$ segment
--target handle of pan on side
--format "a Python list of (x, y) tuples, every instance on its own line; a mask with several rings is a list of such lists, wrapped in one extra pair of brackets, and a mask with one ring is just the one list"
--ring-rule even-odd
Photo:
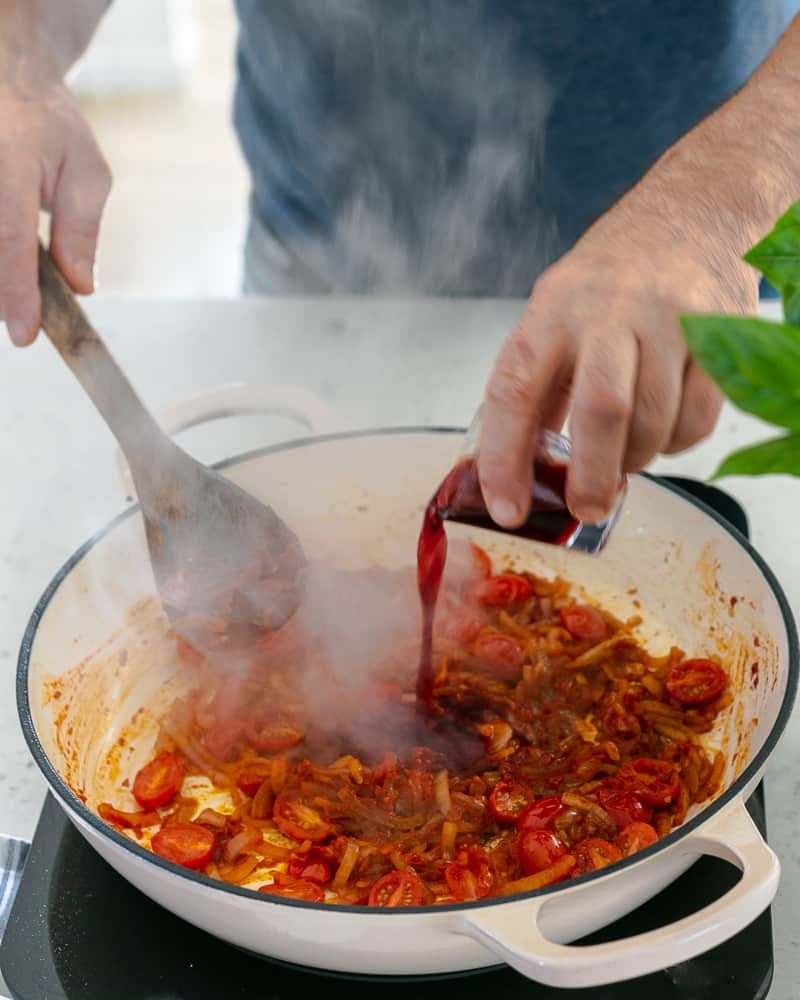
[[(730, 938), (746, 927), (771, 904), (778, 887), (780, 867), (776, 856), (764, 840), (740, 799), (673, 847), (689, 855), (713, 855), (738, 867), (742, 873), (740, 880), (722, 897), (693, 914), (662, 928), (607, 943), (575, 947), (551, 939), (541, 931), (542, 918), (549, 907), (558, 907), (564, 919), (557, 922), (568, 927), (569, 909), (591, 906), (590, 895), (575, 896), (585, 887), (566, 888), (555, 894), (477, 910), (465, 917), (462, 930), (528, 978), (558, 988), (583, 988), (608, 984), (645, 975), (696, 957)], [(594, 889), (600, 895), (604, 890), (602, 878)], [(628, 873), (620, 871), (618, 877), (622, 880)]]

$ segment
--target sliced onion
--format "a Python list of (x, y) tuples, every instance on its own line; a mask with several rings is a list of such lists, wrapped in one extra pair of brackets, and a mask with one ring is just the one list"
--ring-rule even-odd
[(263, 838), (259, 831), (251, 827), (247, 827), (235, 836), (226, 844), (223, 854), (224, 860), (229, 864), (233, 863), (242, 852), (262, 844)]
[(434, 791), (437, 805), (443, 816), (448, 817), (452, 806), (450, 794), (449, 779), (449, 775), (447, 769), (442, 769), (436, 774), (434, 782)]
[(451, 860), (455, 857), (456, 851), (456, 839), (458, 832), (458, 825), (451, 821), (445, 821), (442, 826), (441, 839), (441, 848), (444, 859)]
[(348, 840), (345, 850), (332, 882), (332, 888), (337, 891), (343, 889), (351, 875), (353, 871), (359, 856), (359, 846), (354, 840)]
[(208, 808), (202, 811), (193, 821), (194, 822), (214, 829), (220, 831), (224, 830), (227, 824), (228, 817), (212, 809)]

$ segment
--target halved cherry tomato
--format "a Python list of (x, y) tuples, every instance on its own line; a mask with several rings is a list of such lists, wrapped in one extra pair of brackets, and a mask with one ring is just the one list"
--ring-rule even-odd
[(514, 574), (507, 573), (488, 577), (476, 585), (474, 589), (475, 598), (482, 604), (488, 607), (504, 607), (521, 603), (529, 598), (533, 594), (533, 589), (529, 582), (523, 578)]
[(474, 561), (479, 571), (480, 575), (487, 577), (491, 575), (492, 567), (492, 562), (490, 557), (481, 547), (474, 543), (470, 543), (471, 550)]
[(270, 775), (255, 769), (246, 769), (239, 774), (236, 780), (237, 787), (248, 796), (254, 796), (263, 783)]
[(325, 861), (312, 857), (310, 858), (292, 858), (287, 867), (287, 874), (295, 878), (323, 885), (330, 881), (333, 872)]
[(596, 794), (600, 805), (611, 817), (620, 831), (632, 823), (641, 822), (648, 823), (652, 816), (652, 807), (644, 802), (633, 792), (611, 787), (601, 787)]
[(205, 746), (213, 756), (222, 761), (230, 760), (243, 734), (243, 722), (233, 719), (218, 722), (205, 733), (204, 740)]
[(313, 882), (302, 879), (297, 879), (292, 881), (286, 880), (280, 885), (276, 883), (260, 886), (258, 892), (267, 895), (275, 895), (287, 898), (312, 902), (323, 902), (325, 898), (323, 889)]
[(492, 812), (499, 821), (511, 823), (517, 821), (533, 797), (533, 793), (527, 785), (510, 778), (504, 778), (495, 784), (489, 796), (489, 805)]
[(695, 705), (707, 702), (717, 697), (724, 689), (727, 683), (727, 675), (719, 665), (708, 659), (691, 659), (676, 665), (669, 671), (665, 683), (667, 690), (672, 697), (686, 705)]
[(582, 874), (602, 868), (622, 859), (622, 854), (619, 848), (614, 844), (604, 839), (598, 838), (587, 838), (571, 850), (576, 859), (575, 874)]
[(479, 634), (484, 625), (483, 620), (473, 613), (465, 609), (456, 609), (448, 613), (441, 627), (441, 634), (445, 637), (464, 644), (468, 644), (474, 641)]
[(448, 865), (445, 870), (445, 879), (452, 895), (459, 901), (471, 900), (485, 897), (490, 893), (493, 883), (493, 877), (486, 854), (482, 848), (474, 845), (460, 850), (454, 862)]
[(656, 831), (650, 824), (643, 822), (632, 822), (617, 836), (615, 843), (624, 856), (628, 856), (654, 843), (659, 839)]
[(174, 797), (181, 785), (184, 774), (184, 766), (180, 758), (173, 752), (164, 751), (138, 771), (135, 777), (132, 790), (134, 796), (143, 809), (152, 810), (165, 805)]
[(295, 726), (286, 722), (265, 719), (262, 714), (256, 710), (246, 724), (246, 734), (249, 741), (258, 751), (265, 753), (277, 753), (297, 745), (303, 738), (303, 732)]
[(333, 826), (325, 821), (318, 811), (296, 800), (289, 798), (285, 793), (277, 796), (273, 808), (273, 819), (278, 827), (286, 836), (301, 842), (308, 840), (314, 842), (322, 841), (334, 832)]
[(212, 858), (216, 842), (214, 835), (208, 828), (189, 822), (180, 822), (164, 827), (152, 838), (151, 847), (155, 853), (179, 865), (195, 870), (203, 868)]
[(605, 620), (597, 610), (590, 606), (577, 604), (561, 610), (560, 615), (564, 627), (576, 638), (593, 642), (598, 642), (606, 637), (607, 627)]
[(622, 785), (631, 790), (644, 802), (656, 807), (667, 805), (676, 799), (681, 788), (675, 763), (645, 757), (624, 763), (615, 777)]
[(549, 867), (568, 852), (566, 846), (556, 834), (544, 829), (525, 830), (520, 836), (518, 844), (518, 857), (524, 875), (532, 875)]
[(504, 634), (497, 632), (486, 631), (479, 635), (473, 645), (473, 651), (476, 657), (484, 661), (502, 674), (508, 673), (516, 677), (525, 660), (526, 655), (522, 646), (512, 638)]
[(517, 822), (517, 827), (520, 833), (529, 830), (551, 830), (556, 819), (566, 808), (559, 797), (551, 796), (538, 799), (527, 806), (520, 816)]
[(376, 880), (369, 894), (368, 906), (391, 907), (416, 906), (421, 905), (423, 896), (423, 885), (419, 877), (414, 872), (394, 870)]
[(191, 665), (201, 665), (205, 660), (205, 655), (198, 650), (182, 637), (178, 635), (176, 638), (176, 644), (178, 657), (184, 662)]

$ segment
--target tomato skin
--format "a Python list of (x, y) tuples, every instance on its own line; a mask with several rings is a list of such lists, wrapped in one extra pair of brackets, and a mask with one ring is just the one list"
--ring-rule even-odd
[(489, 806), (495, 818), (502, 822), (513, 823), (518, 820), (532, 799), (533, 793), (527, 785), (510, 778), (503, 778), (495, 784), (489, 796)]
[(526, 655), (522, 646), (512, 638), (504, 634), (496, 632), (482, 632), (475, 641), (473, 645), (473, 651), (475, 656), (497, 670), (502, 675), (508, 674), (513, 677), (517, 675), (525, 660)]
[(204, 736), (204, 742), (206, 747), (213, 756), (222, 761), (230, 760), (243, 734), (243, 725), (239, 720), (231, 719), (218, 722), (207, 731)]
[(422, 904), (423, 894), (423, 885), (419, 877), (414, 872), (394, 870), (377, 879), (369, 893), (368, 905), (372, 906), (389, 907), (418, 906)]
[(324, 860), (313, 858), (295, 858), (290, 861), (287, 867), (287, 875), (301, 880), (323, 885), (330, 881), (332, 877), (331, 869)]
[(622, 859), (622, 854), (619, 848), (610, 842), (601, 838), (588, 838), (578, 844), (572, 851), (576, 859), (575, 874), (582, 874), (600, 869)]
[(521, 834), (528, 830), (551, 830), (556, 819), (566, 808), (559, 797), (551, 796), (538, 799), (527, 806), (518, 819), (517, 827)]
[(600, 806), (610, 815), (620, 831), (634, 822), (648, 823), (652, 817), (652, 807), (643, 801), (633, 792), (611, 787), (601, 788), (597, 791), (597, 796)]
[(213, 833), (205, 827), (189, 822), (181, 822), (164, 827), (152, 837), (151, 845), (153, 852), (174, 863), (193, 870), (203, 869), (212, 858), (216, 844), (216, 839)]
[(196, 666), (205, 662), (205, 655), (198, 650), (182, 637), (178, 635), (176, 639), (177, 654), (181, 661), (190, 665)]
[(259, 887), (259, 892), (266, 895), (275, 895), (287, 898), (312, 902), (323, 902), (325, 898), (323, 889), (314, 882), (301, 879), (287, 880), (280, 884), (274, 883)]
[(617, 773), (617, 780), (627, 788), (631, 789), (643, 802), (656, 807), (662, 807), (668, 805), (677, 798), (680, 790), (680, 784), (676, 767), (672, 762), (648, 758), (640, 758), (624, 763)]
[(137, 772), (133, 785), (133, 794), (140, 806), (146, 810), (153, 810), (165, 805), (174, 797), (182, 784), (184, 773), (183, 761), (174, 753), (165, 750)]
[(719, 665), (708, 659), (690, 659), (674, 666), (668, 673), (665, 683), (668, 693), (675, 699), (685, 705), (698, 705), (713, 700), (725, 689), (728, 679), (726, 673)]
[(300, 842), (306, 841), (317, 842), (324, 840), (334, 832), (334, 827), (325, 821), (321, 815), (314, 809), (302, 803), (292, 799), (283, 793), (277, 796), (273, 808), (273, 820), (284, 835)]
[(487, 577), (474, 587), (474, 596), (483, 605), (489, 607), (505, 607), (524, 602), (533, 594), (533, 589), (530, 583), (522, 577), (509, 573)]
[(595, 643), (605, 638), (607, 634), (607, 626), (605, 620), (599, 612), (591, 606), (575, 604), (560, 610), (560, 616), (563, 624), (573, 637)]
[(253, 769), (240, 772), (236, 780), (237, 787), (245, 794), (251, 797), (255, 795), (263, 783), (271, 776), (258, 770)]
[(445, 879), (452, 895), (459, 901), (465, 901), (486, 897), (491, 891), (494, 881), (486, 853), (479, 847), (474, 845), (460, 850), (456, 858), (445, 870)]
[(529, 829), (521, 833), (518, 843), (518, 858), (524, 875), (533, 875), (549, 867), (567, 853), (566, 845), (556, 834), (544, 829)]
[(490, 577), (492, 570), (492, 562), (490, 557), (481, 547), (474, 543), (470, 543), (470, 546), (474, 561), (481, 576)]
[(643, 822), (635, 822), (630, 824), (618, 834), (615, 844), (625, 858), (654, 843), (659, 839), (656, 831), (650, 824)]

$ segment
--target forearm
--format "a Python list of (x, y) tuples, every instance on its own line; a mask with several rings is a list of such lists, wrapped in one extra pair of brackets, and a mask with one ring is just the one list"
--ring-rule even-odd
[(85, 50), (110, 0), (0, 0), (0, 83), (26, 88), (62, 79), (66, 72)]

